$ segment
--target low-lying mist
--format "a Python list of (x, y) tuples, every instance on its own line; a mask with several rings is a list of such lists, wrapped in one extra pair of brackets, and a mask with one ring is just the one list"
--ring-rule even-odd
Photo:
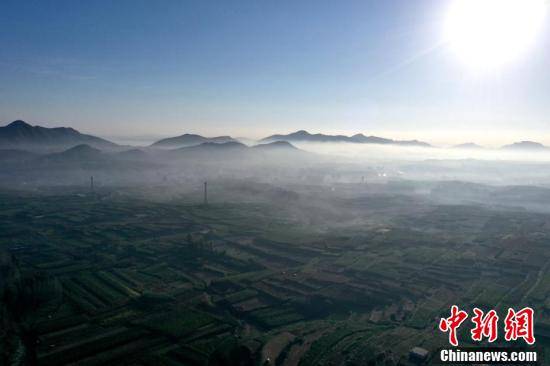
[(295, 146), (301, 149), (321, 154), (351, 158), (367, 162), (419, 161), (432, 159), (445, 160), (462, 160), (466, 159), (473, 160), (500, 161), (537, 162), (550, 162), (550, 149), (533, 150), (523, 149), (511, 149), (501, 148), (497, 149), (483, 148), (453, 147), (446, 148), (434, 147), (405, 146), (389, 144), (369, 144), (337, 143), (325, 142), (321, 143), (311, 142), (292, 142)]
[(237, 142), (209, 143), (175, 149), (131, 148), (121, 151), (102, 150), (85, 145), (80, 145), (60, 152), (50, 153), (13, 150), (3, 150), (0, 156), (0, 185), (6, 189), (43, 191), (47, 188), (82, 194), (101, 190), (122, 196), (131, 192), (157, 200), (184, 199), (188, 202), (201, 203), (203, 184), (207, 180), (217, 202), (261, 202), (318, 211), (345, 213), (356, 212), (350, 208), (368, 197), (385, 197), (387, 206), (395, 205), (396, 196), (413, 207), (415, 200), (444, 204), (478, 204), (519, 209), (547, 211), (546, 204), (550, 199), (550, 153), (543, 151), (538, 152), (453, 148), (442, 148), (346, 143), (296, 143), (278, 142), (248, 146)]

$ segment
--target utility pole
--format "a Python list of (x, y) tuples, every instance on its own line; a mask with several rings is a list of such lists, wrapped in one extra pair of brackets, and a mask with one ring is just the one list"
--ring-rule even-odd
[(207, 181), (205, 181), (204, 184), (204, 205), (207, 205), (208, 204), (207, 191)]
[(92, 175), (90, 178), (90, 189), (93, 194), (94, 191), (94, 179)]

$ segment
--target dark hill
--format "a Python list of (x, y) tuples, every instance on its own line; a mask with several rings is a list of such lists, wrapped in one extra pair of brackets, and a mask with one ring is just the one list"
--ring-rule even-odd
[(229, 136), (221, 136), (209, 138), (194, 134), (185, 134), (180, 136), (162, 139), (152, 144), (151, 147), (162, 148), (177, 148), (193, 146), (199, 145), (205, 143), (215, 143), (238, 142)]
[(109, 141), (90, 135), (82, 134), (75, 129), (63, 127), (53, 128), (49, 128), (38, 126), (33, 126), (21, 120), (17, 120), (4, 127), (0, 127), (0, 148), (21, 149), (64, 149), (81, 144), (87, 144), (94, 147), (101, 148), (115, 148), (117, 145)]
[(207, 142), (194, 146), (189, 147), (185, 147), (174, 150), (174, 151), (185, 152), (202, 151), (206, 152), (229, 151), (233, 150), (234, 151), (239, 151), (246, 150), (247, 146), (239, 142), (234, 141), (234, 142), (217, 143), (211, 142)]
[(71, 148), (59, 153), (50, 154), (44, 157), (48, 160), (53, 160), (61, 162), (64, 161), (81, 161), (100, 160), (104, 158), (104, 155), (101, 150), (97, 149), (85, 144), (81, 144)]

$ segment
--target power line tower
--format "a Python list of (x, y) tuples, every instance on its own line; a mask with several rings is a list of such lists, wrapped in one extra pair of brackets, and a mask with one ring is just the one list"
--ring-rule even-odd
[(206, 205), (208, 204), (207, 189), (207, 181), (205, 181), (204, 184), (204, 197), (203, 204)]

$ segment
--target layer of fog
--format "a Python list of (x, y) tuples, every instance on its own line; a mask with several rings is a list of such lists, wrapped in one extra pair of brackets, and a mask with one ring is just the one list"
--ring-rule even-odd
[(326, 155), (344, 157), (355, 159), (366, 162), (418, 161), (435, 159), (440, 160), (462, 160), (466, 159), (473, 160), (498, 161), (537, 162), (550, 162), (550, 149), (533, 151), (527, 150), (477, 148), (454, 148), (426, 147), (372, 144), (348, 143), (336, 143), (292, 142), (295, 146), (304, 150)]
[(126, 192), (147, 192), (148, 197), (167, 199), (187, 197), (189, 202), (201, 202), (203, 182), (208, 181), (213, 190), (221, 192), (214, 200), (231, 202), (262, 201), (277, 205), (298, 205), (312, 209), (326, 205), (324, 210), (333, 214), (362, 202), (376, 202), (379, 208), (386, 206), (391, 211), (397, 207), (415, 209), (419, 201), (434, 204), (473, 204), (508, 209), (547, 211), (550, 206), (550, 156), (544, 152), (528, 152), (426, 148), (365, 144), (296, 143), (297, 149), (286, 147), (266, 150), (249, 147), (223, 149), (213, 146), (168, 151), (145, 148), (121, 153), (84, 149), (68, 154), (30, 154), (14, 153), (10, 159), (6, 154), (0, 157), (0, 186), (4, 189), (27, 189), (39, 191), (52, 187), (88, 194), (92, 190), (90, 177), (94, 176), (94, 190), (105, 190), (119, 194)]

